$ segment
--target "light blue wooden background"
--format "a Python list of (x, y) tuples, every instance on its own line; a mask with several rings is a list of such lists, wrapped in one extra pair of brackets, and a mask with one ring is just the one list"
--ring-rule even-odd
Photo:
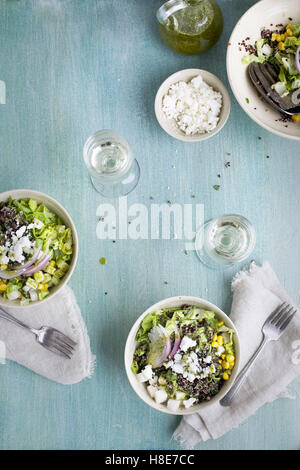
[[(184, 255), (183, 241), (101, 241), (96, 238), (96, 209), (103, 199), (92, 189), (82, 161), (82, 147), (87, 137), (97, 129), (112, 128), (122, 133), (130, 142), (142, 168), (139, 187), (129, 196), (128, 201), (150, 204), (150, 195), (158, 202), (205, 203), (206, 218), (230, 212), (242, 213), (256, 226), (258, 238), (254, 257), (258, 262), (269, 260), (291, 296), (299, 303), (299, 271), (300, 261), (299, 238), (299, 184), (300, 166), (299, 143), (274, 136), (252, 122), (232, 97), (232, 112), (228, 123), (217, 137), (200, 144), (185, 144), (172, 139), (161, 130), (154, 117), (153, 102), (157, 88), (168, 75), (183, 68), (200, 67), (215, 73), (228, 85), (225, 67), (226, 46), (231, 30), (241, 14), (255, 2), (251, 0), (220, 0), (225, 19), (224, 33), (218, 45), (203, 57), (188, 57), (175, 54), (161, 43), (156, 30), (155, 12), (162, 0), (5, 0), (0, 2), (0, 78), (7, 84), (7, 104), (0, 106), (0, 139), (1, 157), (0, 190), (31, 188), (45, 192), (59, 200), (70, 212), (77, 226), (80, 240), (80, 254), (77, 268), (70, 283), (75, 292), (90, 333), (92, 348), (97, 355), (97, 368), (93, 378), (77, 385), (66, 387), (52, 383), (12, 363), (0, 367), (0, 447), (24, 449), (177, 449), (177, 444), (170, 439), (179, 419), (152, 410), (137, 398), (127, 382), (123, 366), (123, 349), (128, 332), (133, 322), (148, 306), (165, 297), (181, 294), (204, 296), (228, 312), (231, 304), (230, 279), (237, 269), (224, 273), (209, 270), (202, 266), (194, 254)], [(297, 449), (300, 443), (299, 400), (281, 399), (264, 407), (245, 423), (222, 438), (200, 445), (199, 449)], [(107, 257), (107, 265), (99, 266), (98, 258)], [(221, 186), (219, 193), (211, 187), (219, 182)], [(226, 169), (224, 163), (231, 160), (231, 167)], [(297, 391), (299, 381), (291, 387)]]

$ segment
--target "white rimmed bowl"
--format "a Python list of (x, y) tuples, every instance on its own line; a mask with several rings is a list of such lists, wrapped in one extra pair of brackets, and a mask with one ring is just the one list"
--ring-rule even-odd
[[(177, 72), (168, 77), (161, 85), (156, 95), (154, 108), (157, 120), (164, 131), (176, 139), (186, 142), (196, 142), (203, 141), (212, 137), (220, 131), (227, 122), (230, 112), (230, 107), (231, 107), (229, 94), (225, 86), (216, 76), (209, 72), (201, 69), (186, 69)], [(181, 81), (188, 82), (199, 74), (202, 76), (203, 80), (215, 90), (222, 94), (222, 106), (219, 118), (219, 122), (214, 130), (208, 133), (192, 135), (187, 135), (179, 129), (174, 119), (168, 119), (162, 109), (162, 102), (163, 98), (168, 92), (171, 85)]]
[[(168, 414), (181, 415), (186, 415), (194, 413), (208, 407), (212, 404), (219, 400), (225, 395), (232, 385), (238, 371), (240, 355), (240, 351), (238, 334), (234, 325), (228, 316), (220, 309), (215, 305), (201, 298), (189, 296), (178, 296), (162, 300), (148, 308), (136, 321), (131, 329), (126, 342), (124, 357), (125, 363), (125, 367), (128, 379), (133, 389), (140, 398), (151, 407), (157, 410)], [(234, 341), (236, 360), (230, 379), (224, 384), (218, 394), (214, 396), (211, 400), (204, 402), (187, 409), (180, 408), (177, 412), (170, 411), (165, 404), (157, 404), (150, 396), (147, 391), (145, 384), (139, 382), (136, 376), (131, 370), (131, 366), (135, 349), (137, 344), (136, 339), (137, 332), (144, 317), (150, 312), (165, 308), (179, 307), (182, 305), (194, 305), (201, 308), (214, 311), (217, 317), (220, 321), (224, 321), (225, 325), (233, 329), (235, 333), (234, 337)]]
[(7, 201), (10, 196), (14, 199), (32, 198), (43, 204), (49, 208), (49, 210), (57, 214), (66, 226), (72, 230), (73, 242), (73, 253), (71, 263), (69, 269), (61, 280), (60, 284), (57, 286), (53, 286), (49, 292), (49, 296), (40, 301), (35, 301), (22, 306), (18, 300), (11, 301), (3, 298), (0, 295), (0, 306), (17, 308), (15, 307), (26, 308), (31, 307), (36, 305), (40, 305), (46, 302), (59, 292), (62, 287), (68, 282), (74, 270), (77, 261), (78, 253), (78, 238), (76, 229), (71, 217), (61, 204), (51, 197), (38, 191), (23, 189), (11, 190), (0, 194), (0, 201)]
[[(241, 60), (243, 56), (247, 55), (244, 49), (239, 45), (245, 38), (249, 37), (251, 42), (255, 43), (256, 40), (260, 38), (261, 29), (264, 27), (268, 29), (276, 28), (276, 24), (300, 23), (300, 0), (282, 0), (278, 1), (270, 0), (262, 0), (253, 6), (240, 18), (235, 27), (230, 38), (227, 53), (227, 73), (231, 88), (238, 102), (251, 119), (264, 128), (273, 133), (286, 138), (300, 140), (300, 123), (294, 122), (288, 123), (277, 121), (281, 117), (279, 113), (271, 108), (269, 105), (262, 101), (249, 79), (247, 72), (247, 65), (242, 64)], [(289, 20), (289, 17), (293, 18), (293, 22)]]

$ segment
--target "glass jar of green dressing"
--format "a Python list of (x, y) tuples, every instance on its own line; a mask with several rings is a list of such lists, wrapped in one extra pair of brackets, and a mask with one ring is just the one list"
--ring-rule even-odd
[(218, 40), (223, 30), (223, 18), (221, 10), (215, 0), (170, 0), (161, 6), (157, 12), (158, 27), (161, 36), (167, 45), (178, 52), (191, 55), (203, 53), (210, 49)]

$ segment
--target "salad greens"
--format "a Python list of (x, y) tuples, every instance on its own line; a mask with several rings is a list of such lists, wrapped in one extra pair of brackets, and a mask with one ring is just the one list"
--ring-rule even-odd
[(226, 326), (223, 321), (219, 321), (214, 311), (207, 311), (192, 305), (184, 305), (180, 307), (164, 309), (148, 313), (142, 321), (136, 336), (137, 345), (134, 354), (131, 368), (140, 382), (144, 382), (151, 397), (158, 403), (166, 403), (168, 408), (172, 411), (177, 411), (181, 405), (187, 408), (193, 405), (210, 399), (219, 392), (224, 382), (230, 379), (231, 373), (235, 363), (234, 331)]
[(39, 203), (33, 199), (14, 200), (10, 197), (7, 202), (0, 202), (0, 296), (10, 300), (20, 300), (21, 304), (25, 305), (33, 301), (41, 300), (48, 296), (52, 287), (58, 285), (70, 267), (73, 250), (72, 230), (64, 225), (60, 218), (43, 204)]
[(276, 67), (278, 74), (278, 81), (271, 87), (282, 97), (287, 96), (291, 91), (300, 88), (300, 74), (296, 67), (295, 60), (297, 50), (300, 45), (300, 24), (289, 24), (280, 31), (262, 30), (262, 37), (255, 42), (254, 52), (249, 55), (244, 56), (241, 61), (246, 65), (254, 61), (257, 62), (264, 63), (268, 62)]

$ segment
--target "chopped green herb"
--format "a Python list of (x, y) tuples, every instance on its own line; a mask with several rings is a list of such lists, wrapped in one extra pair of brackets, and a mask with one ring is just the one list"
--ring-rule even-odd
[(213, 187), (217, 192), (220, 188), (220, 185), (214, 185)]
[(247, 98), (245, 99), (247, 104), (249, 104), (249, 98), (245, 97)]
[(106, 258), (103, 257), (99, 259), (99, 263), (102, 265), (105, 265), (106, 263)]

